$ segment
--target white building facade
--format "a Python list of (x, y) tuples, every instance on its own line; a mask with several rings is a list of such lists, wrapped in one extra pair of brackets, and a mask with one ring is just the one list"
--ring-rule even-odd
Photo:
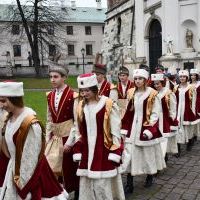
[[(40, 41), (39, 47), (40, 49), (40, 60), (42, 65), (50, 66), (56, 64), (50, 60), (54, 57), (56, 57), (58, 64), (67, 65), (69, 69), (70, 74), (75, 75), (83, 73), (83, 67), (86, 72), (90, 72), (95, 61), (96, 54), (101, 51), (101, 47), (104, 29), (105, 12), (106, 10), (97, 3), (97, 7), (93, 8), (83, 7), (76, 7), (75, 3), (72, 1), (72, 7), (63, 7), (57, 8), (59, 13), (67, 10), (67, 15), (59, 22), (62, 28), (50, 29), (46, 34), (50, 34), (52, 38), (55, 37), (56, 44), (53, 43), (48, 45), (43, 41)], [(17, 22), (6, 29), (4, 27), (8, 26), (9, 19), (4, 16), (8, 5), (0, 5), (0, 67), (2, 72), (9, 65), (11, 65), (13, 70), (20, 69), (17, 74), (21, 75), (34, 73), (33, 67), (30, 67), (29, 58), (28, 60), (30, 47), (21, 23)], [(80, 49), (85, 49), (84, 56), (84, 63), (83, 60), (83, 54)]]
[[(108, 8), (105, 29), (104, 41), (106, 41), (106, 34), (109, 34), (110, 30), (116, 28), (119, 24), (117, 20), (121, 18), (121, 29), (122, 31), (120, 35), (121, 41), (119, 42), (123, 57), (123, 61), (117, 63), (117, 67), (122, 64), (123, 64), (131, 68), (136, 68), (140, 63), (144, 63), (150, 66), (151, 71), (152, 73), (158, 63), (163, 64), (167, 69), (172, 70), (182, 68), (200, 68), (200, 0), (120, 0), (108, 0)], [(102, 51), (104, 52), (105, 61), (109, 56), (109, 52), (113, 52), (109, 46), (103, 43)], [(132, 39), (132, 42), (127, 43), (127, 39)], [(112, 42), (114, 44), (114, 38)]]

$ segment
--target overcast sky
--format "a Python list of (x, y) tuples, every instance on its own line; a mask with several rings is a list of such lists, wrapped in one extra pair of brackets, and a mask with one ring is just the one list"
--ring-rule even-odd
[[(96, 0), (76, 0), (76, 5), (79, 7), (96, 7)], [(7, 4), (12, 2), (16, 2), (16, 0), (0, 0), (0, 3), (5, 3)], [(102, 7), (107, 7), (107, 0), (101, 0), (102, 2)], [(70, 5), (70, 0), (65, 0), (66, 4), (69, 5)], [(21, 0), (21, 2), (26, 2), (26, 0)]]

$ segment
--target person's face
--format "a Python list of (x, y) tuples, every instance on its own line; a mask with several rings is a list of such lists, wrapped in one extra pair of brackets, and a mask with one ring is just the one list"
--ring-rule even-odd
[(156, 72), (158, 74), (164, 74), (164, 71), (160, 69), (157, 69)]
[(161, 81), (154, 81), (154, 86), (157, 91), (160, 91), (163, 87)]
[(58, 88), (62, 86), (63, 85), (66, 78), (65, 76), (61, 76), (61, 74), (56, 72), (50, 72), (50, 81), (52, 85), (53, 88)]
[(135, 77), (134, 80), (135, 85), (137, 88), (141, 88), (145, 86), (145, 79), (141, 77)]
[(98, 83), (100, 83), (104, 80), (105, 76), (103, 74), (99, 73), (95, 73), (97, 78)]
[(15, 107), (9, 100), (7, 97), (0, 97), (0, 105), (3, 107), (0, 107), (10, 113), (11, 112), (12, 113), (14, 111)]
[(179, 79), (180, 79), (180, 83), (186, 83), (187, 81), (187, 76), (180, 76)]
[(87, 101), (95, 99), (95, 94), (88, 88), (84, 88), (86, 89), (81, 89), (81, 93), (85, 99), (89, 100)]
[(192, 82), (194, 81), (198, 81), (197, 80), (196, 74), (191, 74), (191, 78)]
[(119, 78), (122, 83), (127, 83), (128, 79), (128, 75), (126, 74), (121, 74), (123, 73), (119, 74)]

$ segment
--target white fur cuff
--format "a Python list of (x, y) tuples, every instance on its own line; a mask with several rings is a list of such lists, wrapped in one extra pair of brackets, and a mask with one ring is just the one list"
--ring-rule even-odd
[(31, 193), (28, 193), (26, 199), (24, 200), (31, 200), (32, 198), (32, 197)]
[(123, 129), (120, 130), (121, 135), (125, 135), (126, 136), (128, 132), (127, 130)]
[(81, 153), (75, 153), (77, 154), (73, 154), (73, 161), (76, 162), (81, 161), (82, 155)]
[(108, 160), (118, 163), (120, 162), (121, 156), (118, 155), (113, 153), (109, 153)]
[(149, 140), (153, 137), (152, 133), (148, 130), (146, 130), (148, 129), (144, 130), (143, 134), (147, 136)]

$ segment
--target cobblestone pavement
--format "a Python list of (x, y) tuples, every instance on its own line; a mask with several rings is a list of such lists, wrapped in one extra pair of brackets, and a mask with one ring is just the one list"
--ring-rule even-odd
[(169, 156), (169, 160), (167, 164), (167, 168), (163, 171), (158, 174), (152, 187), (147, 189), (143, 187), (145, 179), (145, 176), (135, 177), (134, 182), (135, 189), (133, 194), (125, 198), (128, 200), (159, 200), (163, 199), (168, 200), (200, 200), (200, 141), (196, 141), (194, 148), (189, 152), (185, 151), (186, 146), (182, 144), (182, 154), (180, 158), (177, 158), (173, 156)]

